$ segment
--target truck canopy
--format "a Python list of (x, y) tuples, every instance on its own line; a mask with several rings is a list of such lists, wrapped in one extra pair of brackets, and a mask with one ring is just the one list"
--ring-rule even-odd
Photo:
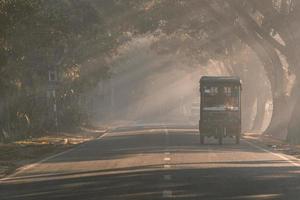
[(200, 87), (204, 85), (215, 84), (229, 84), (240, 85), (241, 87), (241, 81), (239, 77), (235, 76), (202, 76), (200, 80)]

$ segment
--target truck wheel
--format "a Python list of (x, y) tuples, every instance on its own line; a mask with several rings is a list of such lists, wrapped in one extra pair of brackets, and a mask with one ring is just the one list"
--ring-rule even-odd
[(240, 142), (240, 135), (238, 133), (235, 137), (236, 141), (236, 144), (239, 144)]
[(218, 139), (219, 145), (222, 145), (223, 143), (223, 135), (220, 135)]
[(205, 138), (203, 135), (200, 135), (200, 144), (204, 144)]
[(223, 135), (222, 130), (219, 134), (218, 142), (220, 146), (221, 145), (223, 144)]
[(218, 128), (220, 129), (216, 130), (218, 131), (218, 141), (219, 145), (222, 145), (223, 143), (223, 138), (224, 132), (223, 134), (223, 129)]

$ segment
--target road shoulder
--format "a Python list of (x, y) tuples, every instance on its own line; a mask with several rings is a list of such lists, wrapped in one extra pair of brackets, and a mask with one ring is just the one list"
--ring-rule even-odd
[(243, 138), (245, 142), (252, 146), (265, 152), (268, 152), (289, 162), (295, 166), (299, 167), (300, 165), (300, 146), (296, 145), (290, 144), (282, 140), (277, 139), (269, 136), (254, 134), (245, 134)]
[(86, 143), (93, 140), (98, 138), (107, 133), (108, 129), (85, 129), (80, 132), (73, 134), (68, 133), (58, 134), (49, 135), (15, 142), (7, 144), (0, 144), (0, 180), (4, 179), (17, 174), (23, 171), (33, 167), (37, 164), (73, 150)]

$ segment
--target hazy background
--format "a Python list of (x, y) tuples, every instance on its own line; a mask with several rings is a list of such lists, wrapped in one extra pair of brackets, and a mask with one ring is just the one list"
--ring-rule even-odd
[[(205, 65), (176, 53), (176, 52), (166, 55), (158, 53), (152, 45), (159, 45), (160, 40), (160, 36), (155, 35), (147, 34), (136, 38), (118, 48), (118, 52), (114, 58), (110, 61), (112, 66), (112, 73), (110, 79), (99, 82), (97, 89), (89, 94), (93, 97), (93, 104), (90, 108), (94, 115), (94, 123), (122, 123), (123, 125), (142, 124), (185, 124), (197, 126), (200, 112), (199, 81), (201, 77), (205, 75), (219, 76), (240, 76), (243, 83), (242, 100), (243, 130), (250, 131), (262, 132), (268, 125), (272, 112), (272, 100), (270, 86), (267, 77), (263, 74), (264, 69), (260, 62), (251, 49), (247, 48), (241, 49), (239, 57), (238, 71), (235, 66), (227, 65), (221, 62), (210, 60)], [(268, 102), (259, 114), (257, 113), (258, 99)], [(254, 121), (257, 114), (264, 115), (260, 118), (263, 120), (258, 127), (254, 127)]]
[(300, 142), (300, 106), (299, 62), (300, 40), (299, 18), (300, 6), (298, 0), (251, 0), (247, 1), (199, 0), (132, 0), (125, 1), (113, 0), (109, 1), (89, 0), (55, 0), (51, 1), (39, 0), (1, 0), (0, 8), (0, 141), (11, 140), (48, 133), (66, 131), (94, 125), (101, 126), (119, 126), (129, 124), (170, 123), (196, 125), (198, 120), (199, 100), (199, 79), (204, 75), (237, 75), (243, 80), (242, 105), (242, 125), (244, 131), (262, 133), (293, 142)]

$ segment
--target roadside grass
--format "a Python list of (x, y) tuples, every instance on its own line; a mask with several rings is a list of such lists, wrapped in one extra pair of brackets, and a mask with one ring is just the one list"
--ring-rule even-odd
[(70, 133), (65, 132), (59, 133), (48, 133), (47, 135), (35, 138), (25, 139), (27, 140), (21, 140), (6, 144), (0, 144), (0, 179), (16, 171), (20, 167), (32, 163), (36, 162), (41, 159), (54, 154), (58, 153), (82, 143), (96, 138), (103, 134), (106, 130), (105, 128), (97, 129), (93, 129), (81, 128), (81, 131)]

